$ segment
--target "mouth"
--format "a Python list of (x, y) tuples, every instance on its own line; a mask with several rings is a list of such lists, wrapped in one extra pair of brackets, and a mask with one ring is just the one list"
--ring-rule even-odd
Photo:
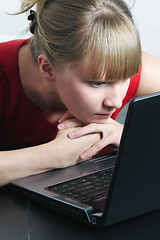
[(98, 118), (107, 118), (111, 117), (113, 113), (107, 114), (103, 114), (95, 113), (97, 114), (93, 114)]

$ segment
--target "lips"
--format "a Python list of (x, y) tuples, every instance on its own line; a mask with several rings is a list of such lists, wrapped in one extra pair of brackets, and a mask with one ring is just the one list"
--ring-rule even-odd
[(108, 118), (112, 116), (112, 114), (95, 114), (96, 117), (101, 118)]

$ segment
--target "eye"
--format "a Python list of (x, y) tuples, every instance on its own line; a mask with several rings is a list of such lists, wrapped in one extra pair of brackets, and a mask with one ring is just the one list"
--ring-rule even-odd
[(88, 84), (94, 87), (99, 87), (103, 85), (106, 85), (106, 82), (104, 82), (98, 81), (100, 82), (96, 81), (91, 81), (87, 82), (90, 83)]

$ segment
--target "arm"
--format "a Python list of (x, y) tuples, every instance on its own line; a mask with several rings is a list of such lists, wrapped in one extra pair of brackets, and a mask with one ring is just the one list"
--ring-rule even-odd
[(160, 59), (151, 55), (147, 53), (143, 52), (142, 55), (142, 69), (140, 83), (136, 96), (140, 96), (160, 91)]
[(67, 133), (74, 129), (67, 129), (59, 132), (56, 139), (48, 143), (33, 147), (17, 150), (0, 152), (0, 186), (7, 184), (17, 179), (28, 176), (44, 172), (50, 170), (58, 168), (63, 168), (68, 166), (73, 165), (81, 161), (79, 157), (81, 153), (91, 147), (95, 143), (100, 139), (99, 134), (91, 134), (74, 140), (67, 137)]

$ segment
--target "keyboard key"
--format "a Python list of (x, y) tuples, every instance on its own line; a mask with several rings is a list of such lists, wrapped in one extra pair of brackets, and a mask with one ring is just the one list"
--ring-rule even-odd
[(80, 201), (85, 203), (102, 198), (106, 197), (108, 192), (109, 187), (111, 178), (112, 177), (113, 167), (109, 169), (98, 172), (72, 180), (49, 187), (49, 190), (58, 194), (72, 198)]

